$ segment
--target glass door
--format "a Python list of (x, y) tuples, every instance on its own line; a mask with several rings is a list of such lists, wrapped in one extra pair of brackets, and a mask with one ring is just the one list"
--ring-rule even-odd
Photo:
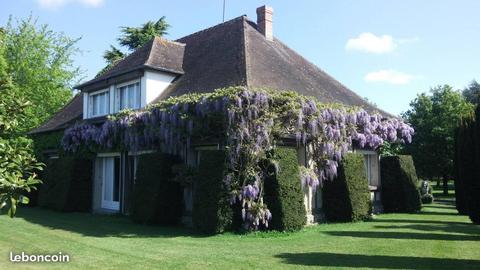
[(102, 182), (102, 194), (101, 207), (105, 209), (119, 211), (120, 191), (120, 156), (114, 156), (112, 157), (103, 157), (99, 158), (101, 174)]

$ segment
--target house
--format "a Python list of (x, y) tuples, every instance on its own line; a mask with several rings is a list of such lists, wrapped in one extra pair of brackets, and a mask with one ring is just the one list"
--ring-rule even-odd
[[(124, 109), (139, 109), (169, 97), (195, 92), (210, 92), (216, 89), (232, 86), (244, 86), (250, 88), (267, 88), (279, 90), (294, 90), (304, 95), (316, 97), (322, 102), (329, 103), (333, 102), (362, 107), (367, 111), (371, 112), (379, 110), (284, 44), (273, 36), (273, 8), (264, 6), (257, 9), (257, 21), (253, 22), (244, 15), (173, 41), (156, 37), (102, 74), (75, 87), (82, 92), (44, 124), (31, 132), (33, 134), (43, 134), (62, 130), (81, 120), (97, 123), (105, 121), (107, 115), (114, 114)], [(93, 192), (93, 212), (127, 212), (128, 189), (135, 177), (135, 158), (143, 152), (131, 153), (98, 153), (95, 162), (95, 174)], [(380, 185), (379, 170), (379, 157), (377, 152), (366, 149), (354, 150), (363, 153), (370, 186), (372, 186), (372, 200), (379, 202), (379, 194), (375, 189)], [(310, 223), (320, 216), (322, 207), (321, 190), (315, 192), (310, 189), (305, 194), (305, 205)], [(216, 149), (219, 145), (194, 145), (185, 152), (184, 160), (194, 166), (202, 149)], [(306, 147), (298, 147), (298, 163), (308, 166), (309, 159)], [(186, 212), (191, 210), (191, 190), (184, 191)]]

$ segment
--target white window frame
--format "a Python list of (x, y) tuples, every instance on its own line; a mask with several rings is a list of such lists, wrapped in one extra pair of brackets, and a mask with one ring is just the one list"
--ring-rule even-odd
[(114, 90), (114, 112), (116, 113), (126, 108), (121, 109), (120, 107), (121, 97), (120, 92), (120, 88), (134, 84), (138, 83), (138, 87), (136, 90), (138, 91), (138, 95), (134, 95), (135, 100), (136, 99), (138, 98), (139, 99), (134, 101), (135, 107), (133, 108), (127, 108), (129, 109), (133, 109), (133, 110), (142, 108), (142, 86), (141, 79), (137, 79), (130, 81), (126, 82), (115, 85)]
[[(105, 89), (104, 89), (92, 92), (88, 94), (88, 118), (98, 117), (101, 116), (108, 115), (110, 111), (110, 93), (108, 88), (107, 88)], [(94, 115), (93, 112), (93, 97), (97, 95), (103, 94), (107, 92), (106, 105), (107, 106), (105, 110), (107, 112), (104, 114), (98, 114)]]

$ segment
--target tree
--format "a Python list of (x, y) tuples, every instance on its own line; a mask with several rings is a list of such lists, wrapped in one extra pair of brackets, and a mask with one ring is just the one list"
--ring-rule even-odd
[[(128, 51), (132, 51), (142, 46), (153, 38), (157, 36), (161, 37), (167, 34), (167, 31), (170, 26), (166, 21), (166, 19), (163, 15), (160, 19), (155, 22), (153, 21), (149, 21), (139, 27), (121, 27), (121, 35), (118, 39), (121, 46), (126, 47)], [(123, 52), (115, 46), (111, 45), (109, 50), (105, 51), (103, 56), (106, 61), (108, 65), (98, 74), (101, 74), (107, 70), (118, 61), (124, 58), (128, 54)]]
[(451, 86), (447, 85), (443, 85), (431, 89), (431, 95), (424, 93), (418, 95), (417, 98), (410, 103), (410, 109), (402, 115), (415, 129), (415, 135), (411, 144), (405, 146), (405, 151), (413, 157), (419, 175), (423, 178), (443, 178), (444, 193), (448, 194), (448, 179), (453, 176), (454, 140), (454, 130), (462, 118), (473, 115), (474, 106), (465, 100), (460, 92), (453, 90)]
[(25, 108), (25, 121), (17, 127), (19, 132), (23, 133), (32, 129), (45, 121), (68, 101), (72, 96), (71, 88), (80, 74), (79, 68), (74, 66), (72, 57), (79, 51), (75, 46), (78, 39), (72, 39), (61, 33), (54, 32), (46, 25), (38, 25), (36, 19), (30, 18), (13, 21), (11, 17), (4, 29), (3, 42), (4, 49), (2, 54), (6, 64), (6, 71), (15, 87), (9, 90), (14, 91), (16, 96), (30, 102), (29, 106)]
[(18, 203), (28, 204), (29, 199), (22, 194), (36, 188), (35, 185), (41, 183), (34, 171), (42, 169), (42, 164), (36, 161), (31, 145), (31, 140), (25, 137), (18, 136), (18, 127), (22, 125), (26, 120), (25, 110), (31, 105), (16, 95), (17, 91), (6, 71), (7, 67), (7, 63), (3, 57), (4, 47), (4, 35), (0, 32), (0, 210), (7, 209), (7, 213), (12, 218), (15, 214)]
[(473, 104), (478, 105), (480, 105), (480, 85), (477, 81), (473, 80), (462, 92), (462, 94), (466, 100)]

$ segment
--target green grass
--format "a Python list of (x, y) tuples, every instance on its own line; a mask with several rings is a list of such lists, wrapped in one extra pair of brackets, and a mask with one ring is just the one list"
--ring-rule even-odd
[[(209, 237), (195, 234), (187, 229), (149, 226), (133, 224), (127, 218), (118, 216), (99, 216), (77, 213), (61, 213), (35, 208), (19, 208), (19, 216), (13, 220), (0, 216), (0, 269), (188, 269), (274, 269), (327, 268), (420, 269), (480, 269), (480, 226), (471, 225), (467, 217), (457, 215), (451, 203), (442, 201), (424, 208), (423, 212), (418, 214), (391, 214), (379, 215), (370, 222), (339, 224), (326, 224), (310, 227), (298, 233), (260, 233), (243, 235), (226, 234)], [(25, 264), (14, 264), (8, 261), (9, 251), (32, 253), (67, 253), (71, 255), (71, 261), (68, 265), (39, 263)]]

